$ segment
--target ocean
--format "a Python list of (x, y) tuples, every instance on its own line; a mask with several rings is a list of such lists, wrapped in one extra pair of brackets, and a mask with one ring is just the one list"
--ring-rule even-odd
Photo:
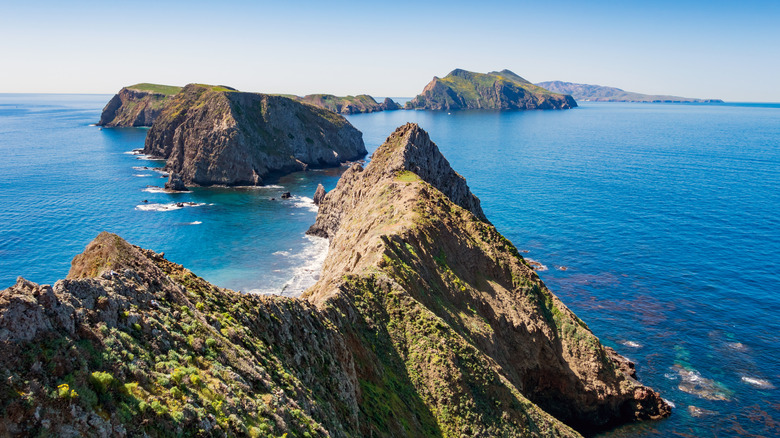
[[(568, 111), (474, 112), (399, 111), (352, 115), (347, 118), (362, 132), (370, 153), (399, 125), (413, 121), (428, 131), (455, 169), (465, 177), (491, 222), (528, 257), (544, 265), (540, 277), (604, 342), (637, 363), (639, 379), (674, 404), (673, 416), (666, 420), (624, 426), (600, 436), (780, 436), (780, 317), (780, 104), (648, 104), (584, 102)], [(12, 285), (18, 275), (39, 283), (51, 283), (67, 274), (70, 261), (103, 229), (117, 233), (132, 243), (158, 251), (210, 281), (235, 290), (295, 295), (314, 282), (328, 242), (303, 235), (317, 214), (310, 199), (318, 183), (334, 188), (341, 169), (295, 173), (261, 188), (200, 188), (184, 194), (165, 194), (154, 188), (164, 185), (159, 163), (131, 153), (143, 145), (146, 128), (102, 129), (94, 126), (109, 95), (40, 95), (0, 94), (0, 211), (0, 289)], [(286, 190), (294, 194), (291, 200), (279, 199)], [(195, 204), (179, 208), (177, 201)]]

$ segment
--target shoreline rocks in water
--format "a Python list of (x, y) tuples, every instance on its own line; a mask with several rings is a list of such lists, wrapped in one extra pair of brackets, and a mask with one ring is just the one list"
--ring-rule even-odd
[(190, 84), (185, 87), (167, 103), (147, 135), (144, 154), (166, 158), (166, 170), (178, 173), (185, 185), (194, 186), (225, 185), (261, 185), (266, 178), (309, 168), (335, 167), (344, 162), (361, 158), (367, 153), (360, 133), (345, 118), (330, 111), (304, 104), (285, 97), (253, 93), (243, 93), (227, 87)]
[(456, 69), (443, 78), (436, 77), (424, 88), (422, 93), (406, 103), (405, 109), (449, 110), (472, 109), (514, 110), (549, 109), (568, 109), (576, 107), (577, 103), (570, 95), (558, 94), (537, 86), (508, 70), (483, 74)]
[(169, 173), (169, 178), (164, 187), (168, 190), (184, 192), (189, 191), (189, 190), (185, 185), (183, 181), (179, 175), (174, 172)]
[(323, 185), (322, 184), (318, 184), (318, 186), (313, 196), (313, 203), (318, 206), (320, 205), (326, 194), (326, 192)]
[(205, 436), (261, 435), (320, 436), (518, 436), (580, 437), (578, 431), (600, 430), (620, 423), (667, 417), (671, 410), (658, 394), (632, 377), (630, 362), (602, 346), (586, 325), (550, 292), (512, 244), (487, 221), (477, 199), (422, 129), (411, 123), (397, 129), (374, 154), (370, 164), (352, 166), (322, 199), (312, 233), (329, 236), (329, 250), (318, 282), (297, 298), (243, 294), (214, 286), (158, 253), (131, 245), (116, 235), (103, 232), (73, 259), (68, 277), (48, 287), (19, 279), (15, 285), (0, 292), (0, 391), (0, 435), (31, 435), (43, 430), (53, 435), (157, 436), (175, 431), (199, 430)]

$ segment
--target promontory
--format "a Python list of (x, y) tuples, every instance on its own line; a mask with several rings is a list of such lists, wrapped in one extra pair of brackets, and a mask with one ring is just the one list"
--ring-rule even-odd
[(147, 127), (151, 126), (167, 101), (181, 90), (181, 87), (144, 83), (134, 85), (122, 88), (107, 104), (103, 109), (100, 120), (96, 125), (110, 127)]
[(352, 437), (444, 436), (571, 437), (626, 422), (666, 417), (671, 410), (658, 393), (638, 382), (633, 364), (599, 342), (587, 325), (551, 293), (515, 248), (486, 220), (478, 200), (421, 128), (410, 123), (399, 128), (378, 148), (368, 166), (353, 165), (322, 199), (312, 233), (330, 238), (328, 253), (319, 281), (299, 298), (242, 294), (218, 287), (156, 253), (133, 246), (114, 234), (102, 233), (73, 262), (68, 278), (51, 286), (35, 284), (20, 278), (14, 286), (0, 292), (0, 435), (50, 436), (319, 436)]
[(435, 77), (424, 89), (422, 93), (406, 103), (405, 109), (451, 110), (468, 109), (520, 110), (541, 109), (569, 109), (577, 106), (576, 102), (571, 96), (552, 92), (533, 84), (509, 70), (484, 74), (455, 69), (443, 78)]
[(325, 109), (302, 103), (286, 97), (256, 93), (239, 92), (229, 87), (189, 84), (167, 102), (147, 135), (143, 153), (166, 159), (166, 170), (178, 175), (186, 185), (260, 185), (269, 176), (310, 168), (337, 166), (345, 162), (362, 158), (367, 153), (360, 133), (342, 116)]

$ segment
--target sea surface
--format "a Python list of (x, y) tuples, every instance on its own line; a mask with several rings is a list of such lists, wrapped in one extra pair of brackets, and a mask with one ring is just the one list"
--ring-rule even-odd
[[(528, 257), (545, 265), (539, 276), (605, 343), (636, 362), (640, 380), (661, 392), (675, 407), (670, 419), (622, 427), (601, 435), (607, 437), (780, 436), (780, 125), (780, 104), (635, 104), (583, 102), (579, 108), (566, 111), (491, 112), (454, 112), (398, 111), (348, 116), (362, 133), (370, 153), (398, 126), (410, 120), (425, 128), (457, 171), (465, 176), (491, 222)], [(12, 285), (18, 275), (46, 284), (66, 276), (71, 258), (102, 230), (114, 231), (135, 245), (154, 249), (218, 285), (238, 290), (295, 295), (315, 280), (327, 241), (303, 235), (317, 213), (310, 199), (318, 183), (332, 190), (341, 170), (294, 173), (265, 188), (199, 188), (190, 193), (168, 194), (154, 190), (165, 182), (158, 171), (162, 164), (131, 153), (144, 145), (145, 128), (103, 129), (93, 126), (110, 95), (0, 95), (0, 289)], [(291, 201), (278, 198), (284, 190), (293, 193)], [(197, 205), (177, 208), (175, 202), (191, 202)]]

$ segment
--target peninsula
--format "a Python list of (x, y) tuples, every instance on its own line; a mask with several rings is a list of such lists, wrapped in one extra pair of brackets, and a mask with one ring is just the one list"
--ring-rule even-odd
[(578, 106), (572, 96), (556, 93), (537, 86), (508, 70), (483, 74), (456, 69), (443, 78), (435, 77), (424, 89), (422, 93), (406, 103), (405, 109), (451, 110), (470, 109), (517, 110), (544, 109), (568, 109)]
[[(163, 436), (196, 433), (202, 436), (524, 436), (571, 437), (621, 423), (669, 416), (670, 408), (657, 393), (637, 381), (633, 364), (599, 342), (586, 325), (550, 292), (513, 245), (487, 221), (477, 199), (422, 129), (409, 123), (399, 128), (378, 148), (368, 166), (353, 165), (320, 201), (319, 214), (310, 232), (330, 238), (329, 250), (319, 281), (299, 298), (242, 294), (216, 287), (157, 253), (131, 245), (116, 235), (102, 232), (72, 264), (68, 278), (48, 287), (19, 279), (15, 285), (0, 292), (0, 414), (0, 435)], [(267, 96), (239, 98), (268, 104)]]
[(632, 92), (628, 92), (618, 88), (596, 85), (582, 84), (558, 81), (539, 82), (536, 85), (553, 92), (569, 94), (576, 99), (582, 101), (617, 102), (649, 102), (658, 103), (662, 102), (675, 103), (722, 103), (723, 101), (719, 99), (702, 99), (663, 95), (650, 95)]
[(304, 169), (337, 166), (347, 161), (360, 159), (367, 153), (360, 133), (342, 116), (325, 109), (302, 103), (286, 97), (256, 93), (240, 92), (228, 87), (197, 84), (189, 84), (166, 102), (147, 135), (143, 153), (166, 159), (166, 169), (180, 178), (184, 185), (261, 185), (266, 177)]

